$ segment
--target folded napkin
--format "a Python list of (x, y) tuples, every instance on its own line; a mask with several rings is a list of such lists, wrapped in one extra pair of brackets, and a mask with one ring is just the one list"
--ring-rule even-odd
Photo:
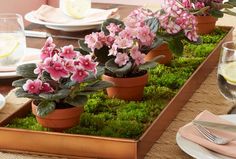
[[(200, 145), (211, 150), (221, 154), (235, 158), (236, 158), (236, 141), (233, 141), (226, 145), (218, 145), (211, 142), (204, 138), (198, 131), (192, 123), (190, 123), (184, 126), (179, 129), (179, 134), (183, 137)], [(220, 117), (213, 114), (208, 111), (205, 110), (196, 117), (195, 120), (207, 121), (219, 123), (230, 124), (234, 124), (221, 118)], [(209, 128), (211, 132), (219, 136), (227, 138), (232, 138), (236, 137), (236, 133), (234, 133), (226, 131), (211, 129)]]
[(60, 8), (55, 8), (51, 6), (46, 5), (42, 5), (38, 10), (34, 11), (34, 17), (40, 20), (47, 22), (59, 24), (63, 24), (80, 25), (84, 25), (88, 24), (88, 25), (95, 22), (99, 22), (104, 20), (110, 17), (114, 16), (118, 9), (117, 8), (105, 10), (91, 9), (88, 11), (88, 15), (85, 17), (81, 19), (76, 19), (66, 15), (63, 12)]

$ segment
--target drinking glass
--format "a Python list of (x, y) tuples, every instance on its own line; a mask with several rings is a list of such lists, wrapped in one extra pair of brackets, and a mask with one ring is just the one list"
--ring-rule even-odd
[(219, 89), (221, 93), (225, 98), (234, 102), (235, 104), (236, 98), (236, 42), (231, 41), (229, 42), (225, 42), (222, 46), (221, 53), (219, 61), (217, 74), (218, 84)]
[(1, 13), (0, 16), (0, 67), (4, 67), (13, 66), (20, 62), (22, 60), (26, 46), (26, 37), (25, 39), (23, 20), (21, 15), (12, 13)]

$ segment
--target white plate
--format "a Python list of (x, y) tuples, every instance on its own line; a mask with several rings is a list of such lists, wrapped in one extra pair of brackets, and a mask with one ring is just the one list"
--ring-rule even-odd
[[(197, 159), (233, 159), (233, 158), (222, 155), (207, 149), (187, 139), (182, 137), (179, 133), (177, 133), (176, 138), (177, 143), (178, 145), (184, 152)], [(236, 115), (222, 115), (220, 117), (236, 124)]]
[[(11, 78), (17, 77), (19, 75), (16, 75), (16, 72), (11, 72), (13, 71), (9, 72), (0, 72), (0, 79)], [(40, 49), (32, 48), (26, 48), (25, 55), (26, 56), (32, 54), (39, 54), (40, 53)], [(34, 61), (27, 61), (27, 63), (30, 62), (36, 62)], [(21, 62), (24, 63), (24, 62), (25, 61)]]
[(46, 27), (51, 29), (65, 31), (69, 32), (80, 31), (92, 29), (100, 28), (101, 25), (100, 24), (98, 25), (84, 26), (79, 26), (67, 27), (57, 26), (45, 25)]
[[(79, 31), (91, 29), (97, 28), (102, 24), (105, 19), (101, 19), (92, 21), (88, 23), (84, 23), (83, 20), (84, 19), (78, 20), (76, 20), (76, 24), (68, 23), (64, 24), (58, 23), (46, 22), (38, 19), (34, 17), (34, 12), (36, 11), (31, 11), (25, 15), (25, 19), (30, 22), (33, 23), (37, 24), (44, 25), (49, 28), (57, 30), (70, 31)], [(91, 14), (97, 12), (105, 11), (102, 9), (92, 8), (90, 11)], [(121, 17), (117, 14), (116, 14), (112, 17), (118, 19)], [(80, 22), (81, 20), (81, 24)]]

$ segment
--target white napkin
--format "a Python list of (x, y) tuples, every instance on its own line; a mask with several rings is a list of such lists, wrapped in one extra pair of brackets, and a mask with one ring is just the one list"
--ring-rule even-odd
[(63, 13), (61, 9), (46, 5), (42, 5), (38, 10), (34, 11), (34, 17), (40, 20), (47, 22), (61, 24), (81, 25), (83, 25), (90, 24), (94, 22), (102, 21), (110, 17), (114, 16), (114, 14), (119, 10), (116, 8), (106, 10), (98, 9), (90, 9), (87, 16), (81, 19), (76, 19), (68, 16)]

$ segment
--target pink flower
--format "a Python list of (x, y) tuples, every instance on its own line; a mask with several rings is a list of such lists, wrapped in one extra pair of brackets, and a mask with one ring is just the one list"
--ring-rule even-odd
[(122, 30), (121, 29), (118, 25), (117, 25), (113, 23), (110, 23), (106, 28), (110, 33), (110, 34), (114, 35)]
[(126, 64), (129, 60), (129, 56), (125, 53), (117, 53), (115, 60), (115, 63), (119, 65), (120, 67), (126, 65)]
[(44, 93), (50, 93), (54, 92), (54, 89), (48, 84), (50, 83), (43, 83), (40, 89), (41, 92)]
[(144, 64), (145, 62), (144, 58), (145, 58), (146, 55), (141, 53), (142, 52), (138, 53), (137, 52), (135, 59), (135, 63), (137, 66), (141, 64)]
[(68, 59), (72, 59), (76, 57), (77, 55), (78, 54), (74, 51), (74, 47), (71, 45), (67, 46), (64, 46), (62, 49), (62, 53), (61, 51), (60, 56)]
[(130, 52), (130, 56), (134, 59), (135, 59), (139, 56), (137, 55), (141, 53), (139, 50), (139, 47), (137, 46), (135, 46), (131, 48)]
[(137, 37), (141, 42), (142, 45), (149, 46), (151, 45), (153, 41), (155, 36), (151, 31), (149, 27), (145, 25), (146, 26), (140, 27), (138, 28), (138, 32)]
[(52, 57), (53, 56), (53, 52), (54, 48), (52, 47), (43, 47), (41, 50), (40, 58), (43, 60), (44, 60), (48, 57)]
[(77, 67), (75, 71), (71, 77), (71, 80), (74, 81), (79, 82), (79, 83), (83, 82), (85, 78), (89, 75), (89, 73), (85, 71), (83, 67)]
[(121, 38), (126, 39), (130, 39), (130, 40), (135, 37), (137, 36), (137, 31), (138, 33), (137, 29), (131, 28), (126, 28), (120, 32), (119, 35)]
[(114, 44), (116, 44), (118, 48), (124, 49), (129, 48), (133, 45), (133, 40), (128, 39), (119, 37), (118, 36), (114, 42)]
[(40, 90), (42, 86), (42, 81), (38, 79), (37, 79), (33, 81), (29, 79), (30, 80), (27, 80), (25, 84), (23, 86), (24, 91), (26, 91), (32, 94), (39, 94), (40, 92)]
[(34, 74), (39, 74), (37, 75), (41, 76), (44, 70), (44, 65), (41, 63), (37, 63), (39, 64), (35, 64), (38, 66), (34, 69)]
[(191, 2), (190, 0), (182, 0), (182, 3), (185, 8), (191, 8), (192, 7)]
[(51, 59), (50, 59), (45, 63), (48, 63), (48, 65), (50, 61), (50, 65), (46, 66), (45, 69), (50, 75), (50, 76), (53, 80), (58, 81), (60, 78), (65, 77), (69, 77), (69, 73), (64, 67), (62, 63), (60, 62), (51, 61)]
[(93, 33), (85, 36), (85, 42), (92, 51), (96, 50), (94, 49), (99, 49), (103, 47), (103, 45), (106, 41), (106, 38), (103, 32), (98, 33), (98, 32), (94, 33)]
[(110, 35), (109, 34), (106, 38), (105, 44), (110, 47), (114, 42), (115, 41), (115, 37)]
[(109, 56), (113, 56), (111, 55), (116, 56), (118, 52), (118, 50), (117, 52), (118, 47), (115, 43), (113, 46), (112, 44), (112, 47), (109, 51), (108, 57)]
[(52, 37), (48, 37), (43, 47), (44, 48), (48, 48), (49, 47), (54, 49), (56, 45), (53, 43), (53, 41)]
[(84, 56), (80, 56), (78, 59), (81, 66), (86, 70), (91, 71), (95, 71), (96, 67), (98, 63), (92, 61), (92, 56), (91, 55), (88, 55)]
[(64, 61), (64, 66), (66, 71), (72, 72), (76, 71), (75, 70), (74, 60), (68, 60)]
[(205, 7), (205, 4), (202, 2), (196, 2), (194, 5), (196, 9), (200, 9)]

